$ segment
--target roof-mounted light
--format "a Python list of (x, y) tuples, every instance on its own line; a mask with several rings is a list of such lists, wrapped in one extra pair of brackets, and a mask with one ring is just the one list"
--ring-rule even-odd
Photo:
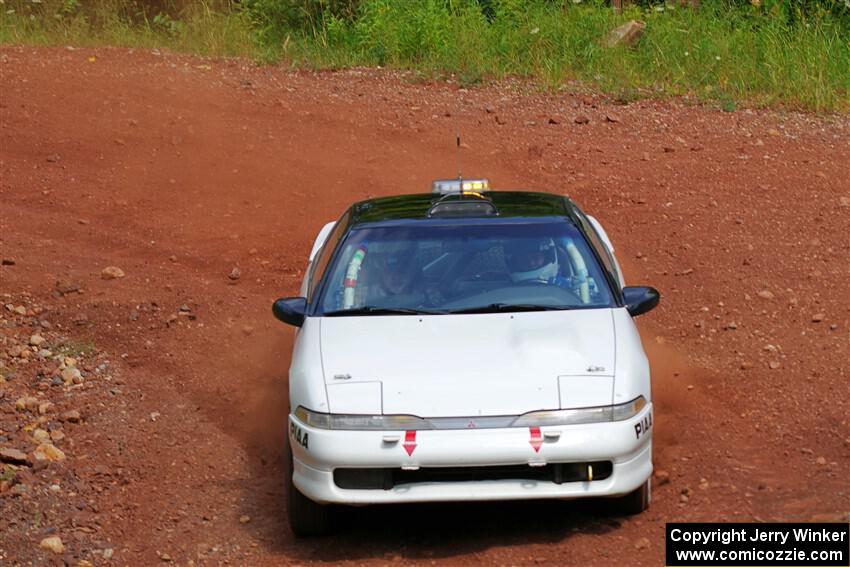
[(449, 194), (474, 193), (489, 190), (489, 182), (486, 178), (466, 179), (454, 178), (456, 179), (440, 179), (432, 181), (432, 192), (443, 195)]

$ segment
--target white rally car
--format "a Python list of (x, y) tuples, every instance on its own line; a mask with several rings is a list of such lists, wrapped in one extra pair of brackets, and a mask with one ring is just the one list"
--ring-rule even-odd
[(435, 181), (433, 193), (376, 198), (354, 204), (335, 222), (324, 226), (314, 244), (300, 297), (277, 299), (272, 310), (278, 319), (298, 327), (289, 374), (290, 404), (289, 427), (290, 460), (288, 510), (292, 530), (299, 535), (324, 534), (333, 527), (337, 505), (556, 498), (617, 497), (624, 513), (642, 512), (649, 505), (652, 464), (652, 403), (648, 363), (632, 318), (657, 306), (660, 294), (651, 287), (626, 287), (609, 239), (598, 222), (565, 197), (543, 193), (488, 191), (486, 181)]

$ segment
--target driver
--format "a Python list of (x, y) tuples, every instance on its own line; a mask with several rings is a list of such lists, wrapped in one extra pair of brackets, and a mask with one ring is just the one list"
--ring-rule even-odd
[(516, 283), (531, 283), (536, 282), (562, 284), (559, 280), (565, 280), (560, 275), (558, 256), (555, 243), (552, 238), (527, 238), (506, 243), (504, 250), (506, 263), (509, 271), (511, 280)]

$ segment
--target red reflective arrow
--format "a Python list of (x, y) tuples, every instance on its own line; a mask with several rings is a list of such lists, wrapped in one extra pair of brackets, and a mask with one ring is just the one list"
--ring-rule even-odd
[(417, 445), (416, 440), (416, 430), (410, 430), (405, 432), (405, 440), (403, 446), (408, 455), (411, 457)]
[(535, 452), (539, 452), (540, 449), (543, 443), (542, 433), (541, 432), (540, 427), (529, 427), (530, 435), (530, 444)]

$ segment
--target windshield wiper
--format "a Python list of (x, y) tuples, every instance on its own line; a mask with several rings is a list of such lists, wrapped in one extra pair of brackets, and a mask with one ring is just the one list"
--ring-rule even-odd
[(509, 312), (538, 311), (553, 311), (568, 310), (572, 308), (568, 306), (552, 306), (533, 304), (492, 303), (492, 304), (467, 308), (445, 311), (449, 314), (463, 314), (486, 313)]
[(409, 315), (436, 314), (440, 312), (398, 307), (399, 308), (391, 307), (365, 306), (356, 308), (336, 310), (324, 313), (324, 316), (330, 317), (337, 316), (351, 316), (374, 315)]

